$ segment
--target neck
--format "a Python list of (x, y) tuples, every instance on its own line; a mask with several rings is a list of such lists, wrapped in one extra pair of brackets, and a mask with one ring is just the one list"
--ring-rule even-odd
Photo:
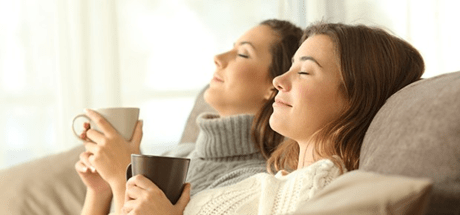
[(300, 169), (314, 163), (314, 156), (313, 158), (314, 152), (314, 145), (313, 143), (305, 142), (298, 142), (300, 150), (299, 152), (299, 156), (297, 169)]

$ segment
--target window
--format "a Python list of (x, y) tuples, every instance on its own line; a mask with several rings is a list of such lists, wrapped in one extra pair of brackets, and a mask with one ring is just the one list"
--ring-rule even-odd
[(82, 143), (73, 136), (70, 125), (73, 116), (82, 113), (84, 107), (95, 108), (114, 106), (137, 106), (141, 108), (140, 118), (144, 119), (143, 153), (158, 154), (176, 144), (180, 137), (188, 115), (197, 94), (208, 82), (214, 71), (213, 56), (232, 47), (233, 43), (242, 33), (267, 18), (287, 19), (305, 27), (305, 10), (303, 1), (225, 0), (150, 0), (118, 1), (24, 0), (0, 0), (0, 92), (0, 168), (4, 168), (23, 162), (72, 148)]

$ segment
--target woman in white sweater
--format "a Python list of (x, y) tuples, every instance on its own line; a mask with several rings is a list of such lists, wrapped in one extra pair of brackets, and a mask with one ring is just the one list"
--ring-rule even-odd
[[(287, 71), (290, 65), (290, 60), (297, 49), (302, 35), (302, 30), (289, 22), (281, 20), (265, 20), (242, 35), (230, 50), (214, 57), (216, 69), (209, 86), (204, 95), (205, 99), (219, 114), (213, 114), (207, 113), (199, 116), (197, 120), (201, 132), (191, 153), (192, 160), (190, 164), (187, 180), (193, 185), (192, 194), (206, 189), (233, 184), (257, 173), (266, 172), (265, 164), (266, 160), (284, 138), (268, 126), (268, 120), (273, 110), (272, 105), (276, 91), (271, 83), (275, 77)], [(131, 141), (126, 141), (100, 116), (96, 112), (88, 110), (86, 114), (102, 129), (103, 134), (91, 129), (84, 134), (86, 151), (80, 156), (80, 160), (76, 165), (76, 169), (83, 181), (87, 187), (87, 191), (82, 214), (108, 214), (112, 197), (113, 199), (115, 212), (119, 212), (124, 202), (126, 180), (125, 175), (126, 167), (130, 162), (130, 153), (139, 154), (139, 146), (142, 135), (142, 125), (138, 124)], [(183, 151), (170, 151), (169, 155), (180, 156)], [(180, 145), (178, 149), (183, 149), (185, 145)]]
[(273, 84), (279, 92), (275, 98), (274, 109), (269, 121), (272, 128), (290, 139), (280, 145), (268, 161), (268, 168), (277, 170), (277, 174), (260, 173), (233, 185), (204, 191), (197, 194), (190, 200), (186, 190), (175, 205), (171, 204), (154, 184), (143, 176), (132, 177), (127, 183), (126, 201), (122, 210), (124, 214), (287, 214), (295, 212), (303, 202), (307, 201), (340, 174), (358, 168), (360, 149), (364, 135), (372, 119), (380, 108), (391, 95), (405, 86), (420, 79), (424, 71), (424, 62), (418, 51), (408, 43), (380, 29), (359, 25), (353, 25), (318, 23), (307, 28), (304, 34), (303, 42), (293, 58), (293, 63), (288, 72), (274, 79)]

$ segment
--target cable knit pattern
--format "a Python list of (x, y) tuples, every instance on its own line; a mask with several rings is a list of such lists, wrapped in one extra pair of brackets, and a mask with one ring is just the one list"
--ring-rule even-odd
[[(254, 116), (252, 115), (237, 115), (226, 117), (221, 117), (215, 114), (203, 113), (197, 117), (197, 124), (200, 130), (194, 150), (187, 154), (191, 159), (187, 179), (192, 185), (191, 195), (206, 189), (230, 185), (238, 182), (258, 173), (266, 172), (266, 165), (265, 160), (251, 139), (251, 135), (250, 130)], [(168, 156), (185, 155), (184, 150), (180, 143), (177, 148), (165, 154)]]
[(302, 202), (307, 201), (319, 191), (340, 175), (340, 169), (330, 159), (323, 159), (312, 164), (307, 167), (297, 170), (284, 176), (280, 171), (275, 175), (264, 173), (260, 173), (235, 184), (229, 186), (207, 190), (197, 194), (193, 197), (185, 209), (184, 214), (189, 215), (226, 214), (289, 214), (295, 212)]

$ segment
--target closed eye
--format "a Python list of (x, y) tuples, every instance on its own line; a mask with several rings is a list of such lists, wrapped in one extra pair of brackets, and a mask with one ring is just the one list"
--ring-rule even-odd
[(303, 75), (309, 75), (311, 73), (303, 72), (298, 72), (298, 74)]
[(249, 56), (247, 55), (242, 54), (238, 54), (238, 56), (245, 58), (249, 58)]

